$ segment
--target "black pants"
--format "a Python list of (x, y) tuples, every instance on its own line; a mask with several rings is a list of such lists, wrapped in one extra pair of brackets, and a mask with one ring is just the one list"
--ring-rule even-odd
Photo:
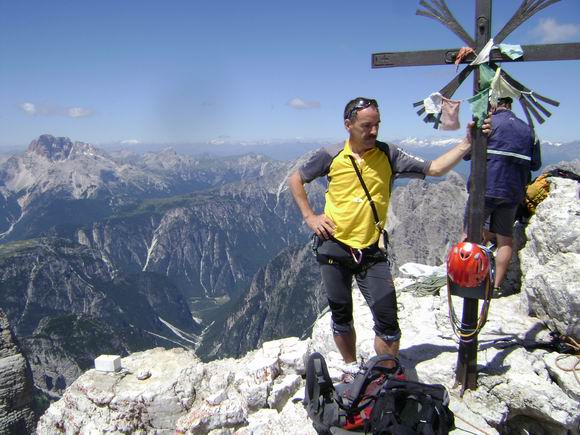
[(398, 324), (396, 295), (388, 261), (375, 244), (361, 251), (354, 250), (336, 240), (330, 239), (321, 242), (317, 250), (317, 258), (320, 265), (322, 278), (332, 314), (332, 326), (334, 335), (341, 335), (349, 333), (352, 329), (353, 314), (352, 289), (352, 281), (354, 276), (358, 284), (360, 290), (370, 308), (374, 322), (374, 330), (377, 336), (387, 342), (397, 341), (402, 335)]

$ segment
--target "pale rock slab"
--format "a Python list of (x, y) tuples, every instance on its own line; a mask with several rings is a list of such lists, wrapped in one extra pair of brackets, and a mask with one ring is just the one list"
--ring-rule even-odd
[(286, 376), (275, 382), (268, 398), (268, 403), (269, 407), (280, 411), (284, 406), (292, 395), (294, 395), (301, 385), (302, 378), (298, 375), (295, 374)]
[(33, 381), (30, 369), (16, 342), (7, 318), (2, 310), (0, 310), (0, 433), (32, 432), (35, 416), (32, 408), (33, 402)]
[(530, 314), (548, 321), (562, 334), (568, 335), (580, 342), (580, 247), (580, 202), (579, 198), (580, 190), (579, 183), (573, 180), (550, 177), (550, 195), (537, 207), (536, 214), (531, 218), (526, 231), (528, 242), (520, 253), (522, 271), (524, 275), (522, 290), (522, 302)]

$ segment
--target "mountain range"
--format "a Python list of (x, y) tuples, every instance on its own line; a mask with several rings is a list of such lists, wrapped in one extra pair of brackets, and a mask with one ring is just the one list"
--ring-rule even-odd
[[(132, 153), (110, 154), (89, 144), (43, 134), (33, 141), (25, 152), (6, 159), (0, 166), (0, 260), (1, 264), (0, 303), (32, 368), (36, 387), (50, 394), (58, 394), (92, 363), (95, 356), (105, 353), (123, 354), (156, 346), (198, 348), (204, 330), (219, 312), (227, 309), (248, 287), (258, 269), (290, 245), (303, 245), (307, 239), (299, 214), (285, 188), (284, 178), (293, 163), (275, 161), (259, 155), (220, 158), (183, 156), (171, 150), (139, 155)], [(315, 183), (311, 188), (313, 199), (321, 198), (323, 187)]]
[[(308, 245), (308, 232), (285, 184), (290, 171), (306, 157), (296, 160), (276, 160), (256, 153), (240, 156), (183, 155), (171, 149), (141, 154), (128, 151), (109, 152), (89, 144), (46, 134), (32, 141), (26, 151), (0, 161), (0, 305), (32, 369), (35, 387), (49, 395), (58, 395), (101, 354), (126, 354), (156, 346), (182, 346), (196, 351), (204, 359), (234, 355), (238, 356), (268, 340), (305, 333), (326, 305), (316, 265)], [(453, 173), (437, 184), (414, 180), (394, 190), (389, 220), (393, 270), (407, 261), (438, 265), (443, 261), (447, 247), (460, 233), (463, 209), (466, 198), (464, 178)], [(319, 211), (325, 190), (323, 181), (308, 184), (309, 198)], [(441, 147), (422, 148), (418, 154), (428, 158), (431, 151), (441, 154)]]

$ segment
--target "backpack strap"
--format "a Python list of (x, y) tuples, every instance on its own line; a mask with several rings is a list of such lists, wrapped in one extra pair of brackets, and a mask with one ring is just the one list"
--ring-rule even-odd
[(376, 207), (364, 180), (356, 162), (353, 156), (349, 155), (352, 164), (361, 185), (363, 189), (368, 200), (370, 206), (372, 210), (373, 216), (377, 230), (381, 233), (383, 232), (383, 228), (381, 226), (381, 221), (380, 221)]
[(331, 378), (330, 378), (324, 357), (319, 353), (315, 352), (310, 357), (307, 364), (306, 383), (306, 387), (304, 404), (315, 413), (319, 413), (321, 404), (320, 396), (330, 396), (334, 389)]
[(436, 435), (433, 426), (432, 416), (435, 409), (435, 405), (433, 399), (429, 395), (421, 394), (416, 398), (421, 404), (421, 410), (419, 414), (419, 422), (417, 426), (416, 430), (418, 434), (427, 435)]
[(380, 395), (374, 407), (371, 415), (369, 432), (376, 433), (390, 433), (398, 435), (418, 435), (420, 433), (405, 425), (400, 423), (397, 415), (395, 414), (396, 410), (396, 397), (399, 393), (395, 390), (388, 391), (390, 392), (383, 391)]
[[(447, 435), (454, 426), (453, 414), (447, 407), (446, 391), (442, 386), (436, 385), (419, 384), (411, 381), (390, 380), (383, 387), (375, 404), (366, 429), (373, 433), (389, 433), (405, 435)], [(405, 401), (409, 407), (402, 406)]]

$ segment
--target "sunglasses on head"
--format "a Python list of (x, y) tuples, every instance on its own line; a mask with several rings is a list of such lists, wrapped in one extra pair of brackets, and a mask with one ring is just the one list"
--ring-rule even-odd
[(375, 99), (359, 98), (353, 101), (352, 106), (349, 110), (345, 111), (344, 119), (350, 119), (354, 113), (367, 108), (371, 106), (378, 108), (378, 104)]

